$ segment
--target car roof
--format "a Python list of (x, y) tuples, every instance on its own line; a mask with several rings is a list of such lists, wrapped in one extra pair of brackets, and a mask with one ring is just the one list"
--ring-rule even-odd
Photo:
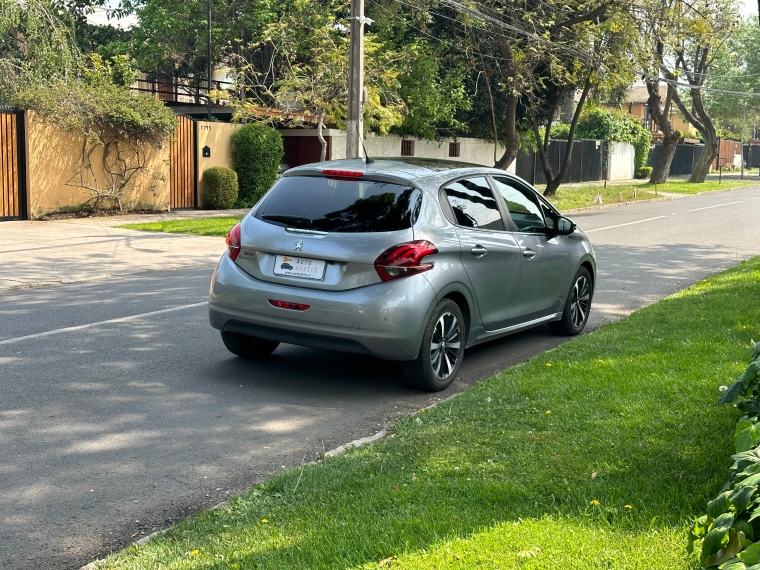
[(392, 179), (418, 183), (427, 182), (435, 183), (458, 176), (486, 172), (514, 177), (511, 173), (495, 168), (470, 163), (439, 159), (430, 159), (413, 157), (373, 158), (368, 165), (363, 159), (342, 159), (309, 164), (293, 168), (285, 172), (282, 176), (313, 175), (322, 175), (323, 171), (328, 169), (339, 170), (360, 171), (368, 179)]

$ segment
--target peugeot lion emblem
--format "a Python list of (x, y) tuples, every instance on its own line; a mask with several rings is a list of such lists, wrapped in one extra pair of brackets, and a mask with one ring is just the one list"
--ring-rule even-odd
[(302, 251), (303, 244), (304, 244), (303, 240), (297, 240), (295, 243), (294, 251)]

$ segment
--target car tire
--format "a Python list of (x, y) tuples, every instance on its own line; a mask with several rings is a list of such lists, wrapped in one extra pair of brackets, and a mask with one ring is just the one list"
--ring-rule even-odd
[(585, 267), (581, 267), (574, 277), (566, 300), (564, 309), (560, 320), (549, 323), (550, 330), (557, 335), (568, 336), (575, 336), (582, 332), (588, 320), (593, 294), (593, 283), (590, 273)]
[(449, 299), (443, 299), (433, 310), (426, 326), (417, 359), (402, 363), (404, 378), (410, 386), (424, 391), (435, 392), (446, 389), (455, 379), (462, 363), (467, 334), (465, 321), (461, 310), (455, 302)]
[(221, 331), (221, 336), (225, 346), (230, 352), (240, 357), (247, 359), (259, 359), (267, 357), (277, 348), (280, 343), (278, 342), (227, 331)]

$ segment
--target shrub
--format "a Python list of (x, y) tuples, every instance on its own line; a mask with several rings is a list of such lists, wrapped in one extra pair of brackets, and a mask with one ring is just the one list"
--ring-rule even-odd
[(584, 112), (579, 121), (576, 133), (576, 139), (602, 139), (607, 141), (626, 142), (631, 143), (635, 149), (634, 168), (635, 172), (646, 166), (652, 134), (631, 114), (621, 111), (615, 111), (599, 108), (594, 108), (587, 112)]
[(653, 168), (649, 166), (643, 166), (635, 169), (635, 179), (648, 179), (652, 172)]
[(760, 561), (760, 470), (760, 342), (751, 349), (751, 362), (742, 375), (728, 388), (722, 387), (725, 392), (718, 403), (725, 404), (736, 403), (736, 407), (745, 414), (737, 423), (734, 432), (734, 446), (733, 463), (729, 480), (715, 499), (707, 504), (706, 514), (696, 520), (690, 533), (688, 551), (693, 552), (696, 542), (700, 551), (700, 562), (703, 568), (722, 568), (733, 570), (748, 570)]
[(211, 209), (229, 209), (234, 206), (238, 198), (238, 178), (236, 172), (229, 168), (222, 166), (214, 166), (205, 170), (202, 177), (205, 187), (201, 197), (201, 201), (204, 208)]
[(232, 134), (232, 140), (234, 168), (237, 173), (239, 185), (239, 194), (237, 204), (242, 207), (250, 207), (256, 203), (277, 179), (279, 167), (282, 161), (284, 153), (282, 139), (277, 131), (265, 125), (250, 122)]
[(551, 138), (554, 139), (568, 140), (571, 125), (562, 123), (558, 124), (552, 125), (550, 133)]

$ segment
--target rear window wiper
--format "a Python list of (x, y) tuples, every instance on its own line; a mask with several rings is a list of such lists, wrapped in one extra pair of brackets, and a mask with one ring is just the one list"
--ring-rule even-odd
[(264, 220), (279, 222), (282, 222), (288, 224), (292, 223), (310, 226), (313, 222), (311, 218), (302, 216), (289, 215), (281, 214), (275, 214), (271, 215), (263, 215), (260, 217)]

